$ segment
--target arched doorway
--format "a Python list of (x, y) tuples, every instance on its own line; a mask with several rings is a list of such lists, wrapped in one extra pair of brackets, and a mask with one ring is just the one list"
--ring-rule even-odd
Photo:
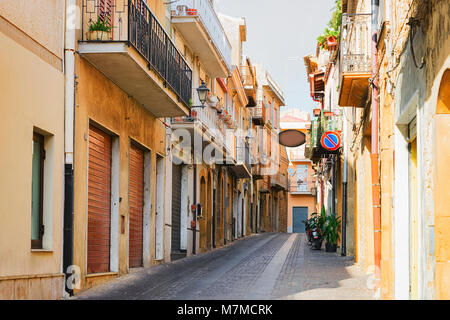
[(446, 69), (442, 78), (438, 96), (435, 120), (435, 165), (435, 184), (434, 188), (435, 216), (435, 249), (436, 269), (435, 273), (436, 295), (436, 299), (450, 299), (450, 292), (447, 286), (449, 282), (444, 279), (450, 279), (450, 247), (448, 246), (450, 234), (450, 202), (448, 182), (450, 178), (450, 169), (448, 165), (448, 161), (450, 157), (450, 69)]
[(204, 252), (206, 251), (207, 225), (207, 207), (206, 202), (207, 204), (206, 198), (207, 200), (206, 182), (204, 177), (202, 175), (200, 183), (200, 202), (202, 210), (202, 213), (200, 219), (200, 252)]

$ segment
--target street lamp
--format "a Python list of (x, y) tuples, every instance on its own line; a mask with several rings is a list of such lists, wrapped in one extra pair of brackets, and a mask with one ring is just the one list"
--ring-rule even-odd
[(201, 86), (196, 89), (198, 94), (199, 99), (202, 105), (200, 106), (193, 106), (190, 108), (203, 108), (205, 107), (205, 103), (207, 99), (207, 94), (208, 94), (210, 90), (207, 87), (203, 80), (202, 81)]

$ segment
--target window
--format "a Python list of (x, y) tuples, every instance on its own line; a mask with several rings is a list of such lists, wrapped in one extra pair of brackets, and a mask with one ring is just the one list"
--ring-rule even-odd
[(44, 146), (44, 137), (38, 133), (34, 133), (33, 136), (32, 168), (32, 188), (31, 221), (31, 249), (42, 249), (42, 237), (44, 233), (43, 216), (43, 177), (45, 153)]

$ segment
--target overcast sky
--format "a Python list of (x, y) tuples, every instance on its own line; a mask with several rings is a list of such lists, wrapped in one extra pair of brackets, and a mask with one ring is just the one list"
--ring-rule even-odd
[(311, 111), (315, 106), (309, 95), (309, 91), (303, 59), (307, 55), (315, 52), (316, 38), (322, 33), (331, 17), (335, 0), (215, 0), (216, 10), (227, 15), (246, 18), (247, 28), (247, 41), (244, 45), (244, 54), (250, 57), (253, 63), (262, 63), (275, 80), (281, 87), (284, 93), (287, 107), (292, 108), (299, 108), (305, 111)]

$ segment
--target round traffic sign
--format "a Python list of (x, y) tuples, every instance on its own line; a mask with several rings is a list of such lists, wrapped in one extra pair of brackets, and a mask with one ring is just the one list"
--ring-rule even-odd
[(324, 133), (321, 139), (321, 143), (322, 147), (330, 151), (334, 151), (338, 149), (339, 148), (341, 144), (341, 140), (340, 136), (337, 132), (331, 131)]

